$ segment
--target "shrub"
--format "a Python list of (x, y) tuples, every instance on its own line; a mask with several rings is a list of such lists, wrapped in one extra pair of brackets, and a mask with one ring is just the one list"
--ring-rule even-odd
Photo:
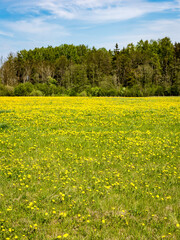
[(48, 79), (48, 84), (52, 84), (57, 85), (57, 80), (49, 76), (48, 75), (47, 81)]
[(145, 86), (145, 88), (143, 90), (143, 96), (146, 96), (144, 97), (149, 96), (154, 96), (157, 89), (157, 86), (156, 85), (152, 85), (150, 86), (149, 85)]
[(169, 87), (165, 87), (164, 92), (165, 97), (166, 96), (170, 96), (171, 94), (171, 86), (167, 86)]
[(98, 87), (94, 87), (90, 89), (92, 90), (90, 92), (92, 96), (96, 96), (97, 97), (102, 96), (106, 96), (106, 94), (105, 90)]
[(49, 85), (47, 89), (48, 89), (48, 94), (47, 95), (49, 96), (58, 94), (58, 89), (56, 85), (52, 84), (50, 85)]
[(0, 84), (0, 96), (6, 96), (7, 95), (7, 91), (4, 85), (2, 84)]
[(40, 83), (38, 83), (34, 85), (35, 89), (40, 91), (44, 94), (43, 95), (47, 96), (48, 90), (48, 84), (42, 83), (44, 84)]
[(126, 88), (125, 87), (121, 87), (117, 92), (117, 96), (125, 96)]
[(77, 92), (76, 89), (72, 88), (70, 89), (69, 89), (66, 91), (67, 95), (72, 96), (77, 96)]
[(164, 95), (164, 91), (162, 86), (158, 86), (155, 92), (155, 96), (163, 96)]
[(30, 96), (43, 96), (43, 93), (39, 90), (33, 90), (30, 94)]
[(117, 90), (115, 89), (108, 89), (110, 90), (106, 90), (106, 96), (117, 96), (118, 94), (117, 95)]
[(88, 96), (87, 95), (87, 92), (85, 90), (83, 91), (79, 94), (79, 96), (84, 97)]
[(33, 83), (26, 82), (28, 83), (22, 83), (15, 87), (14, 92), (15, 96), (29, 96), (32, 91), (33, 91), (34, 87), (32, 84)]
[(56, 95), (58, 94), (58, 87), (56, 85), (52, 84), (48, 85), (50, 84), (45, 83), (41, 84), (42, 83), (37, 83), (39, 84), (35, 84), (35, 88), (36, 90), (40, 90), (43, 94), (43, 95), (47, 96)]
[(7, 95), (8, 96), (14, 96), (14, 87), (8, 85), (6, 86), (5, 87)]
[(178, 96), (180, 93), (180, 87), (177, 83), (177, 85), (173, 85), (171, 88), (171, 95), (176, 96)]
[(6, 85), (8, 86), (4, 86), (3, 84), (0, 84), (0, 96), (13, 96), (14, 94), (14, 88), (10, 86)]

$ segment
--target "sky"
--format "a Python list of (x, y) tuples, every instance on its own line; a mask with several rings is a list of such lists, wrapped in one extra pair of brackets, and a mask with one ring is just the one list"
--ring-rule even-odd
[(72, 44), (77, 45), (84, 44), (90, 48), (94, 46), (98, 48), (104, 47), (109, 50), (113, 50), (117, 42), (120, 49), (127, 46), (127, 44), (132, 43), (136, 44), (139, 40), (157, 40), (164, 37), (170, 37), (172, 42), (180, 42), (180, 0), (0, 0), (0, 56), (7, 57), (9, 53), (15, 53), (23, 49), (33, 49), (36, 47), (58, 46), (62, 44)]

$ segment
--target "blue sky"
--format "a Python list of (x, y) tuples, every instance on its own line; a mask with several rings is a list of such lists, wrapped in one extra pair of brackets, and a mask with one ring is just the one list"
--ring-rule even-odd
[(152, 39), (156, 40), (166, 36), (170, 37), (173, 42), (180, 42), (180, 0), (91, 0), (0, 0), (0, 55), (5, 57), (11, 52), (15, 53), (20, 50), (25, 49), (32, 49), (36, 47), (47, 46), (58, 46), (65, 43), (77, 45), (84, 44), (90, 47), (95, 46), (96, 48), (105, 47), (113, 50), (116, 43), (118, 43), (120, 48), (124, 47), (129, 43), (136, 43), (140, 40)]

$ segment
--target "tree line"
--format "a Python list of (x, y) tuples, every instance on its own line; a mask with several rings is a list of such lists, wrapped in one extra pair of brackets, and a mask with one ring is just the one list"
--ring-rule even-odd
[(22, 50), (14, 54), (10, 54), (2, 64), (0, 70), (0, 95), (7, 95), (26, 96), (30, 95), (35, 96), (47, 95), (94, 96), (168, 96), (174, 95), (176, 96), (180, 94), (180, 43), (172, 43), (169, 37), (157, 40), (145, 41), (141, 40), (136, 44), (128, 44), (126, 48), (120, 49), (116, 43), (114, 51), (103, 48), (98, 49), (82, 45), (77, 46), (65, 44), (55, 47), (50, 46), (38, 48), (31, 50)]

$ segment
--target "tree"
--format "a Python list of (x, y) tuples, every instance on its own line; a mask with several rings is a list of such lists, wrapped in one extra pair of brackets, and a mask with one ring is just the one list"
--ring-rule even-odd
[(16, 85), (17, 81), (17, 76), (15, 56), (14, 57), (12, 53), (10, 53), (7, 59), (7, 61), (5, 61), (1, 68), (1, 72), (2, 82), (4, 85), (8, 85), (11, 86)]
[(62, 85), (62, 80), (66, 70), (67, 70), (69, 65), (69, 60), (68, 62), (67, 58), (64, 55), (60, 56), (60, 57), (56, 59), (55, 64), (55, 75), (54, 77), (56, 78), (59, 85)]
[(120, 50), (117, 42), (115, 45), (114, 54), (115, 56), (119, 54)]
[[(89, 93), (91, 88), (95, 89), (96, 94), (98, 88), (98, 95), (108, 95), (115, 94), (125, 86), (124, 95), (129, 96), (131, 95), (136, 96), (146, 95), (153, 92), (159, 95), (178, 95), (180, 92), (180, 43), (172, 44), (170, 38), (166, 37), (162, 39), (147, 41), (140, 40), (135, 46), (133, 43), (128, 44), (127, 47), (120, 50), (117, 42), (113, 51), (108, 51), (104, 48), (97, 49), (94, 47), (91, 49), (84, 45), (77, 46), (65, 44), (55, 47), (50, 46), (46, 47), (36, 48), (32, 50), (21, 50), (16, 55), (10, 54), (6, 60), (1, 63), (0, 70), (0, 80), (5, 85), (15, 86), (19, 84), (28, 82), (33, 84), (37, 90), (42, 91), (44, 95), (57, 94), (58, 89), (64, 92), (63, 88), (66, 88), (67, 92), (72, 95), (88, 89)], [(53, 79), (54, 84), (48, 79)]]
[(150, 65), (151, 65), (153, 70), (152, 79), (152, 83), (155, 84), (159, 84), (161, 81), (162, 77), (161, 73), (162, 71), (160, 63), (159, 57), (157, 53), (153, 53), (152, 58), (151, 56), (151, 61)]
[(164, 83), (165, 84), (171, 84), (169, 83), (173, 80), (172, 79), (170, 75), (170, 69), (173, 63), (174, 59), (174, 47), (172, 43), (171, 42), (170, 38), (166, 37), (160, 40), (159, 41), (159, 55), (161, 64), (162, 72), (162, 80)]

